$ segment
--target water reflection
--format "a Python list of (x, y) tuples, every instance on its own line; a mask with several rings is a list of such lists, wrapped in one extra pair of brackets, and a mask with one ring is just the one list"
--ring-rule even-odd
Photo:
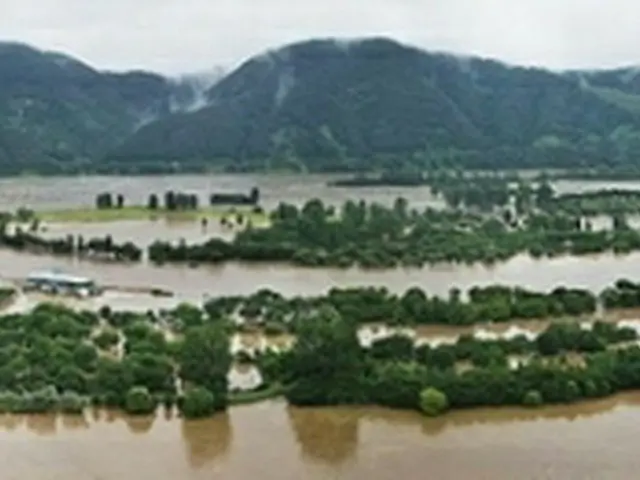
[(150, 431), (153, 426), (156, 416), (121, 416), (126, 425), (129, 431), (135, 434), (144, 434)]
[(70, 430), (81, 430), (89, 428), (90, 424), (89, 421), (85, 415), (62, 415), (60, 418), (61, 425), (63, 429)]
[(229, 414), (225, 413), (216, 416), (212, 419), (200, 421), (185, 420), (181, 420), (181, 433), (189, 463), (193, 469), (201, 469), (207, 465), (228, 455), (230, 449), (232, 438), (232, 431), (231, 422)]
[(304, 457), (314, 461), (334, 467), (338, 466), (350, 460), (356, 453), (358, 445), (360, 416), (356, 410), (335, 408), (327, 409), (302, 409), (290, 407), (286, 411), (297, 442)]
[[(416, 412), (368, 408), (296, 409), (278, 401), (232, 408), (228, 413), (200, 421), (184, 421), (161, 408), (155, 418), (128, 418), (111, 411), (91, 412), (85, 417), (39, 416), (0, 416), (0, 454), (4, 458), (2, 480), (85, 480), (91, 478), (106, 480), (138, 480), (143, 477), (158, 480), (193, 480), (258, 478), (268, 480), (285, 480), (341, 478), (357, 480), (386, 480), (392, 478), (426, 478), (466, 478), (500, 480), (554, 478), (634, 478), (640, 465), (635, 446), (636, 426), (640, 416), (640, 392), (597, 401), (532, 410), (509, 408), (458, 411), (438, 419), (426, 419)], [(606, 455), (601, 455), (602, 445), (606, 445)]]
[(24, 417), (25, 427), (30, 431), (40, 436), (47, 436), (55, 434), (58, 426), (57, 417), (52, 415), (28, 415)]

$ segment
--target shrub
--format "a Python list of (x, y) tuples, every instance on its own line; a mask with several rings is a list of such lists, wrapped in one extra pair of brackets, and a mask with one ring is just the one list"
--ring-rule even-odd
[(64, 392), (60, 397), (58, 403), (58, 409), (62, 412), (68, 414), (82, 414), (85, 408), (89, 403), (86, 397), (79, 395), (74, 392)]
[(214, 413), (215, 409), (215, 399), (213, 394), (207, 389), (199, 387), (195, 387), (190, 389), (186, 392), (182, 401), (180, 404), (180, 410), (183, 416), (187, 418), (200, 418), (208, 416)]
[(442, 392), (434, 388), (427, 388), (420, 393), (420, 409), (425, 415), (435, 417), (445, 412), (449, 406), (448, 397)]
[(134, 415), (145, 415), (153, 413), (156, 408), (156, 401), (153, 396), (149, 393), (148, 389), (144, 387), (133, 387), (126, 393), (124, 409), (128, 413)]
[(93, 340), (95, 345), (102, 350), (108, 349), (118, 344), (119, 340), (119, 336), (117, 332), (111, 329), (107, 329), (98, 334)]

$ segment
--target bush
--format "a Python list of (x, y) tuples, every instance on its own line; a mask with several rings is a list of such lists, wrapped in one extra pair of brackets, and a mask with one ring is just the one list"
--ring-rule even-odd
[(88, 401), (86, 397), (79, 395), (74, 392), (65, 392), (60, 396), (58, 404), (58, 409), (62, 412), (68, 414), (82, 414), (84, 410), (88, 405)]
[(17, 406), (15, 413), (45, 413), (50, 412), (56, 409), (59, 403), (59, 396), (55, 388), (51, 386), (42, 389), (26, 393), (22, 395), (20, 401)]
[(11, 413), (17, 411), (20, 404), (22, 400), (21, 396), (13, 392), (0, 392), (0, 414)]
[(540, 392), (536, 390), (530, 390), (524, 395), (522, 403), (526, 406), (531, 407), (537, 407), (543, 405), (543, 398)]
[(119, 335), (115, 330), (109, 329), (108, 330), (104, 330), (95, 337), (93, 341), (96, 346), (102, 350), (106, 350), (118, 344), (119, 340)]
[(153, 413), (156, 408), (156, 401), (153, 396), (149, 393), (148, 389), (144, 387), (133, 387), (126, 393), (124, 409), (128, 413), (134, 415), (145, 415)]
[(442, 392), (434, 388), (427, 388), (420, 393), (420, 409), (425, 415), (434, 417), (442, 414), (448, 409), (449, 405), (447, 396)]
[(187, 418), (200, 418), (208, 416), (214, 413), (215, 409), (215, 399), (213, 394), (207, 389), (199, 387), (195, 387), (188, 390), (185, 394), (183, 399), (180, 403), (180, 410), (183, 416)]

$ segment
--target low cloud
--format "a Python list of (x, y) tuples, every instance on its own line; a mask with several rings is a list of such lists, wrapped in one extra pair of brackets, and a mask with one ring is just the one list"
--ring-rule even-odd
[(145, 68), (172, 74), (209, 68), (215, 65), (233, 66), (247, 57), (284, 44), (312, 37), (355, 37), (385, 35), (428, 49), (487, 56), (525, 65), (543, 65), (553, 68), (606, 67), (640, 63), (640, 31), (635, 23), (640, 16), (640, 3), (630, 0), (366, 0), (326, 0), (312, 3), (287, 0), (92, 0), (2, 0), (0, 35), (6, 40), (19, 40), (42, 48), (61, 50), (102, 68), (118, 69)]

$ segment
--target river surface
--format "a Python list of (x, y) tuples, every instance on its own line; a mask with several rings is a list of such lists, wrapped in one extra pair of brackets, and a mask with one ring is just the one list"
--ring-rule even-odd
[(359, 480), (384, 480), (428, 478), (450, 480), (634, 479), (640, 467), (640, 458), (637, 454), (637, 425), (640, 420), (640, 395), (625, 395), (601, 401), (532, 411), (517, 409), (486, 409), (452, 413), (440, 419), (426, 419), (415, 413), (369, 408), (294, 409), (279, 401), (231, 408), (229, 412), (204, 421), (183, 421), (163, 412), (155, 418), (128, 418), (109, 412), (89, 413), (85, 419), (46, 416), (0, 417), (0, 446), (3, 480), (245, 480), (317, 480), (336, 479)]
[[(496, 284), (517, 285), (536, 290), (549, 290), (561, 285), (588, 288), (598, 292), (621, 278), (636, 279), (640, 272), (640, 252), (619, 256), (609, 254), (581, 257), (563, 257), (537, 260), (523, 254), (493, 266), (444, 264), (420, 268), (383, 270), (302, 268), (281, 264), (262, 265), (241, 263), (228, 263), (217, 266), (202, 266), (194, 268), (184, 265), (167, 265), (160, 267), (145, 263), (135, 264), (109, 263), (13, 252), (8, 250), (0, 250), (0, 279), (20, 279), (35, 271), (54, 268), (60, 268), (70, 273), (95, 279), (99, 284), (129, 287), (156, 287), (168, 289), (176, 294), (176, 298), (160, 300), (164, 304), (186, 301), (201, 303), (207, 296), (242, 295), (253, 293), (262, 288), (269, 288), (286, 296), (323, 294), (333, 287), (377, 286), (388, 288), (391, 292), (401, 293), (416, 285), (432, 295), (446, 295), (453, 287), (465, 290), (476, 285)], [(149, 298), (152, 303), (141, 307), (152, 308), (158, 300)]]
[[(448, 480), (627, 479), (637, 478), (640, 464), (636, 443), (640, 411), (640, 393), (584, 404), (531, 411), (508, 409), (456, 412), (434, 421), (417, 414), (378, 409), (293, 409), (278, 401), (231, 408), (229, 413), (204, 421), (186, 422), (161, 413), (156, 419), (134, 419), (104, 412), (82, 419), (45, 416), (0, 417), (1, 480), (165, 480), (324, 479), (373, 480), (429, 478)], [(126, 286), (157, 286), (175, 291), (173, 299), (154, 299), (138, 295), (112, 294), (76, 306), (86, 308), (107, 304), (120, 309), (168, 308), (181, 301), (201, 302), (209, 295), (247, 294), (266, 287), (287, 295), (318, 295), (335, 286), (378, 285), (398, 293), (417, 285), (431, 294), (446, 295), (450, 289), (493, 283), (519, 285), (543, 291), (561, 285), (587, 287), (598, 291), (621, 277), (636, 279), (640, 270), (640, 253), (619, 257), (611, 255), (535, 260), (523, 255), (493, 267), (453, 265), (379, 271), (292, 268), (284, 265), (256, 266), (232, 263), (217, 267), (186, 267), (108, 264), (0, 251), (0, 280), (20, 278), (35, 270), (57, 267), (95, 278), (99, 283)], [(123, 194), (129, 203), (145, 203), (149, 194), (173, 189), (207, 196), (213, 192), (248, 192), (254, 185), (261, 189), (263, 207), (271, 209), (281, 200), (299, 204), (317, 196), (327, 203), (339, 204), (348, 199), (364, 199), (390, 205), (398, 195), (407, 198), (413, 207), (440, 206), (427, 188), (341, 189), (326, 187), (327, 176), (201, 176), (30, 178), (0, 180), (0, 211), (26, 206), (37, 210), (92, 206), (96, 194), (104, 190)], [(202, 231), (198, 224), (123, 222), (116, 224), (51, 226), (50, 234), (81, 233), (90, 236), (105, 233), (143, 243), (155, 238), (199, 240), (218, 231)], [(640, 182), (607, 183), (562, 181), (555, 185), (560, 193), (610, 188), (640, 189)], [(473, 332), (480, 335), (505, 335), (539, 330), (531, 323), (498, 332), (483, 326)], [(451, 331), (429, 329), (416, 335), (439, 341), (452, 341)], [(263, 340), (246, 338), (235, 342), (245, 347), (262, 346)], [(34, 302), (22, 296), (15, 307), (21, 310)], [(249, 384), (254, 380), (252, 372), (238, 371)], [(384, 333), (378, 328), (372, 336)]]
[[(441, 201), (431, 195), (428, 187), (338, 188), (327, 186), (327, 181), (344, 176), (328, 175), (212, 175), (147, 176), (123, 177), (88, 176), (84, 177), (29, 177), (0, 179), (0, 209), (16, 209), (23, 206), (38, 210), (93, 206), (97, 193), (110, 192), (123, 194), (128, 205), (139, 204), (145, 205), (150, 194), (161, 194), (170, 189), (198, 194), (203, 201), (212, 193), (248, 193), (252, 187), (259, 187), (261, 195), (261, 204), (269, 210), (281, 201), (300, 204), (312, 198), (320, 198), (326, 203), (339, 204), (348, 199), (374, 201), (389, 205), (399, 196), (405, 197), (412, 206), (420, 207), (441, 205)], [(563, 180), (554, 183), (554, 187), (559, 194), (589, 191), (611, 188), (633, 190), (640, 189), (640, 182), (591, 182)]]

